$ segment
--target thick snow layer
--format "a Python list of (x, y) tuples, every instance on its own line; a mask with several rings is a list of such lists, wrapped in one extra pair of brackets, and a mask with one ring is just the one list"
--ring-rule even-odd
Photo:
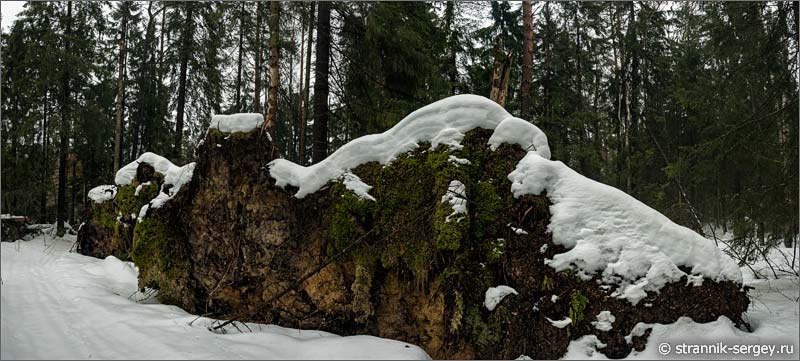
[(493, 311), (502, 300), (508, 295), (512, 294), (516, 295), (518, 294), (516, 290), (508, 286), (502, 285), (497, 286), (489, 288), (485, 293), (484, 305), (489, 311)]
[(152, 208), (159, 208), (167, 201), (177, 194), (181, 187), (191, 180), (196, 163), (193, 162), (181, 167), (175, 165), (165, 158), (154, 153), (147, 152), (142, 154), (139, 158), (123, 167), (116, 173), (115, 182), (118, 185), (127, 185), (131, 184), (136, 175), (136, 171), (140, 163), (146, 163), (154, 167), (155, 171), (164, 175), (164, 184), (162, 188), (166, 185), (172, 185), (168, 192), (160, 191), (156, 197), (150, 203)]
[(428, 359), (428, 355), (419, 347), (407, 343), (369, 336), (342, 337), (321, 331), (289, 329), (277, 326), (249, 323), (250, 332), (240, 324), (243, 334), (231, 327), (226, 334), (211, 333), (206, 329), (213, 320), (192, 315), (175, 306), (157, 304), (151, 292), (138, 293), (137, 270), (133, 264), (110, 257), (103, 260), (68, 252), (76, 237), (57, 238), (42, 235), (30, 241), (2, 242), (0, 269), (2, 280), (0, 296), (0, 358), (7, 359)]
[(556, 255), (545, 263), (558, 270), (575, 269), (581, 277), (588, 280), (596, 274), (600, 274), (603, 283), (617, 285), (613, 295), (627, 299), (634, 305), (646, 296), (645, 292), (658, 290), (666, 284), (677, 281), (686, 274), (677, 267), (687, 266), (693, 274), (719, 281), (726, 280), (741, 282), (741, 273), (735, 261), (724, 253), (711, 241), (686, 228), (672, 222), (668, 218), (632, 197), (617, 189), (589, 179), (572, 170), (561, 162), (548, 160), (530, 151), (519, 163), (509, 177), (512, 182), (511, 190), (515, 197), (527, 194), (540, 194), (545, 191), (553, 204), (550, 209), (552, 215), (548, 230), (552, 232), (554, 242), (570, 250)]
[[(446, 217), (445, 222), (449, 222), (452, 217), (456, 217), (460, 215), (466, 215), (467, 211), (466, 186), (461, 182), (457, 180), (452, 180), (449, 184), (447, 191), (442, 197), (441, 202), (450, 204), (452, 208), (452, 213)], [(459, 217), (457, 221), (460, 221), (461, 217)]]
[(609, 311), (601, 311), (596, 317), (596, 321), (592, 321), (591, 323), (597, 330), (604, 331), (608, 331), (613, 328), (612, 324), (614, 323), (616, 319), (614, 315)]
[(550, 159), (550, 151), (546, 135), (536, 126), (522, 119), (511, 117), (503, 120), (495, 129), (488, 142), (491, 150), (496, 150), (502, 143), (511, 144), (517, 144), (527, 151), (533, 151), (545, 158)]
[(213, 115), (208, 129), (217, 129), (224, 133), (245, 132), (249, 132), (259, 128), (263, 124), (264, 116), (258, 113), (236, 113), (238, 114), (226, 115)]
[[(512, 116), (496, 103), (484, 97), (473, 95), (457, 95), (436, 102), (414, 111), (385, 133), (363, 136), (348, 143), (319, 163), (305, 167), (284, 159), (277, 159), (269, 163), (271, 176), (275, 179), (278, 186), (292, 185), (298, 187), (296, 198), (302, 198), (318, 190), (327, 183), (338, 178), (344, 173), (362, 164), (375, 161), (384, 164), (391, 162), (397, 155), (417, 148), (421, 142), (429, 142), (433, 148), (441, 144), (458, 149), (465, 132), (477, 128), (496, 129), (501, 122)], [(507, 141), (520, 142), (535, 145), (536, 152), (546, 158), (550, 158), (550, 151), (544, 133), (530, 123), (513, 121), (502, 129), (531, 137), (531, 141), (524, 141), (504, 135), (494, 139), (496, 143)]]
[(117, 187), (113, 185), (101, 185), (92, 189), (88, 192), (88, 196), (93, 202), (98, 203), (102, 203), (106, 201), (114, 199), (116, 195), (117, 191)]

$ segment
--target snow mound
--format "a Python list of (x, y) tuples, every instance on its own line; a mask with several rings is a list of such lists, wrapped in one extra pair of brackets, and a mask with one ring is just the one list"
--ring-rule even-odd
[(217, 129), (222, 132), (228, 133), (241, 132), (249, 132), (258, 128), (262, 125), (264, 118), (262, 114), (256, 113), (236, 113), (238, 114), (224, 115), (213, 115), (208, 129)]
[(701, 275), (713, 280), (742, 282), (742, 275), (735, 261), (722, 252), (713, 242), (682, 226), (675, 224), (666, 217), (632, 197), (617, 189), (584, 177), (560, 162), (548, 160), (533, 152), (529, 152), (509, 175), (513, 195), (517, 197), (527, 194), (540, 194), (545, 191), (553, 204), (550, 209), (552, 215), (548, 230), (553, 234), (553, 242), (570, 250), (556, 255), (545, 263), (559, 271), (573, 268), (585, 281), (600, 273), (602, 283), (619, 286), (612, 295), (629, 300), (634, 305), (646, 296), (646, 291), (656, 291), (668, 283), (677, 281), (686, 274), (677, 267), (688, 267), (693, 275)]
[(485, 294), (484, 306), (490, 311), (493, 311), (502, 300), (508, 295), (512, 294), (517, 295), (518, 293), (516, 290), (508, 286), (502, 285), (495, 287), (488, 288)]
[[(150, 152), (145, 152), (138, 159), (121, 168), (116, 174), (115, 179), (115, 183), (122, 186), (131, 184), (136, 175), (136, 171), (140, 163), (146, 163), (154, 167), (155, 171), (164, 175), (164, 183), (162, 186), (162, 190), (150, 203), (151, 208), (160, 208), (167, 201), (176, 195), (182, 186), (190, 181), (192, 177), (196, 163), (193, 162), (181, 167), (175, 165), (164, 157)], [(173, 185), (167, 191), (163, 191), (165, 185)]]
[(101, 185), (91, 189), (88, 193), (88, 197), (94, 202), (100, 204), (106, 201), (114, 199), (117, 193), (117, 187), (113, 185)]
[(294, 197), (301, 198), (315, 192), (331, 180), (338, 179), (341, 175), (362, 164), (375, 161), (387, 165), (399, 154), (407, 152), (419, 147), (419, 143), (429, 142), (434, 149), (439, 145), (446, 145), (458, 149), (465, 133), (476, 128), (495, 130), (503, 122), (502, 133), (497, 136), (492, 143), (498, 145), (503, 142), (509, 142), (535, 148), (535, 152), (546, 158), (550, 158), (550, 151), (545, 134), (534, 125), (521, 120), (507, 120), (514, 118), (498, 104), (484, 97), (473, 95), (457, 95), (436, 102), (414, 111), (385, 133), (363, 136), (348, 143), (319, 163), (305, 167), (284, 159), (277, 159), (269, 163), (270, 173), (280, 187), (291, 185), (299, 188)]

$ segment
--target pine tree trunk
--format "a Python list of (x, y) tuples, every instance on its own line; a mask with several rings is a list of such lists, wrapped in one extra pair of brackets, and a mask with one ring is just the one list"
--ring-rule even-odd
[[(57, 200), (57, 234), (60, 238), (65, 232), (65, 228), (64, 224), (67, 217), (66, 182), (67, 184), (67, 160), (70, 126), (68, 114), (69, 112), (70, 88), (70, 77), (69, 66), (66, 67), (62, 80), (62, 86), (61, 121), (59, 155), (58, 191)], [(70, 55), (71, 49), (72, 23), (72, 1), (69, 1), (67, 7), (67, 24), (65, 34), (65, 53)]]
[(243, 50), (243, 37), (244, 11), (244, 1), (241, 4), (239, 31), (238, 48), (237, 71), (236, 89), (235, 102), (235, 112), (242, 112), (241, 105), (242, 74)]
[(306, 133), (309, 104), (311, 61), (313, 36), (315, 17), (315, 3), (311, 2), (310, 7), (308, 29), (308, 37), (305, 63), (306, 63), (304, 79), (305, 86), (302, 97), (303, 103), (301, 110), (301, 119), (299, 131), (299, 152), (298, 161), (301, 165), (305, 164), (306, 154)]
[(262, 2), (257, 2), (256, 14), (257, 22), (256, 20), (255, 41), (255, 70), (254, 68), (255, 76), (253, 110), (254, 113), (260, 113), (261, 81), (261, 42), (262, 20)]
[(520, 116), (526, 119), (530, 117), (531, 103), (531, 85), (533, 61), (533, 21), (531, 0), (523, 0), (522, 4), (523, 14), (524, 39), (523, 48), (523, 56), (521, 88), (521, 103)]
[(277, 0), (270, 3), (270, 9), (269, 28), (270, 32), (269, 49), (269, 74), (270, 76), (268, 90), (267, 107), (267, 113), (263, 127), (267, 131), (272, 135), (273, 140), (276, 140), (274, 130), (276, 125), (279, 75), (278, 60), (279, 32), (279, 20), (280, 4)]
[(313, 145), (312, 158), (314, 164), (326, 158), (328, 142), (327, 125), (329, 114), (328, 102), (329, 88), (328, 79), (329, 73), (330, 39), (330, 2), (319, 2), (319, 9), (317, 27), (318, 35), (316, 49), (316, 60), (314, 94), (314, 115), (315, 119), (313, 127), (313, 137), (314, 141)]
[(174, 141), (174, 146), (175, 160), (179, 162), (182, 160), (182, 151), (183, 131), (186, 97), (187, 70), (190, 50), (193, 34), (191, 25), (192, 21), (193, 4), (188, 2), (183, 4), (187, 7), (186, 15), (182, 37), (180, 66), (177, 104), (176, 127), (176, 131)]
[(120, 30), (118, 62), (118, 75), (116, 107), (115, 137), (114, 160), (113, 171), (112, 178), (120, 168), (121, 155), (122, 119), (123, 119), (124, 103), (123, 104), (126, 61), (126, 42), (128, 15), (128, 3), (124, 2), (120, 5), (122, 9), (122, 16), (120, 24)]

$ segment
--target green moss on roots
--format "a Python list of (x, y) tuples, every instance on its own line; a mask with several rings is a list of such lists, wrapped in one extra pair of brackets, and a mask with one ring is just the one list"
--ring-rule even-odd
[(181, 242), (174, 233), (174, 229), (164, 220), (168, 217), (147, 217), (137, 223), (134, 232), (134, 242), (131, 254), (133, 261), (140, 268), (139, 283), (140, 288), (149, 287), (159, 290), (159, 300), (164, 303), (178, 303), (184, 290), (183, 285), (189, 271), (189, 262)]

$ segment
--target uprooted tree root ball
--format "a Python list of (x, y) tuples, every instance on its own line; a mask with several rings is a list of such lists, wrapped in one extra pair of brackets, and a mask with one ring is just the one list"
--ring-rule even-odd
[[(121, 188), (114, 202), (95, 205), (89, 224), (81, 229), (81, 248), (89, 255), (128, 254), (140, 269), (140, 286), (158, 287), (160, 300), (199, 314), (212, 313), (221, 319), (256, 307), (366, 234), (364, 242), (259, 313), (248, 314), (239, 321), (261, 321), (291, 327), (320, 329), (344, 335), (369, 334), (419, 344), (434, 358), (514, 358), (520, 355), (550, 359), (562, 357), (570, 341), (591, 334), (607, 345), (599, 351), (613, 358), (625, 357), (634, 346), (625, 340), (637, 323), (672, 323), (683, 315), (704, 323), (725, 315), (738, 324), (749, 302), (738, 284), (706, 280), (701, 286), (686, 286), (687, 280), (670, 284), (635, 305), (613, 296), (594, 281), (584, 281), (572, 272), (557, 272), (543, 262), (566, 249), (553, 243), (547, 228), (551, 216), (546, 195), (513, 198), (507, 176), (525, 153), (519, 147), (505, 145), (491, 152), (485, 144), (492, 132), (479, 129), (467, 133), (460, 151), (424, 145), (385, 166), (370, 162), (351, 171), (372, 188), (369, 193), (377, 200), (362, 199), (337, 182), (303, 199), (292, 198), (292, 187), (278, 188), (263, 166), (270, 160), (271, 144), (256, 132), (231, 137), (211, 131), (198, 153), (197, 173), (178, 199), (137, 222), (117, 221), (116, 215), (142, 203), (133, 193), (139, 182)], [(449, 218), (451, 212), (441, 200), (454, 178), (466, 185), (467, 213)], [(488, 311), (483, 305), (485, 290), (498, 284), (511, 285), (519, 294), (506, 297), (494, 311)], [(616, 317), (609, 331), (598, 331), (592, 323), (601, 311), (608, 311)], [(549, 320), (573, 319), (567, 327), (557, 328)], [(466, 164), (448, 161), (450, 156), (470, 161)]]
[[(588, 274), (577, 263), (560, 270), (551, 260), (571, 250), (551, 232), (554, 204), (546, 190), (520, 194), (510, 175), (535, 146), (545, 159), (549, 157), (536, 142), (524, 147), (517, 144), (494, 144), (500, 126), (494, 131), (476, 127), (464, 132), (458, 143), (418, 141), (418, 145), (390, 157), (390, 161), (365, 161), (311, 190), (275, 178), (275, 150), (269, 139), (258, 130), (227, 133), (211, 128), (198, 150), (192, 178), (173, 193), (158, 172), (137, 171), (145, 177), (120, 186), (114, 198), (94, 205), (89, 219), (79, 234), (82, 253), (98, 256), (113, 254), (130, 257), (140, 269), (140, 286), (159, 289), (158, 299), (197, 314), (209, 314), (218, 319), (272, 323), (288, 327), (319, 329), (343, 335), (366, 334), (416, 343), (437, 359), (506, 359), (526, 355), (534, 358), (557, 359), (564, 355), (571, 340), (594, 334), (600, 342), (597, 351), (617, 359), (644, 345), (648, 332), (634, 329), (638, 323), (672, 323), (684, 315), (698, 322), (710, 322), (724, 315), (739, 326), (750, 299), (737, 280), (699, 276), (687, 263), (669, 271), (674, 277), (654, 291), (645, 283), (630, 285), (623, 290), (637, 290), (635, 300), (598, 272)], [(503, 284), (516, 291), (500, 299), (496, 307), (488, 307), (486, 290)], [(155, 192), (166, 192), (167, 201), (157, 208), (147, 207)], [(179, 179), (174, 167), (161, 166), (173, 172), (171, 179)], [(128, 212), (137, 214), (136, 219), (126, 220)], [(143, 161), (138, 167), (154, 167)], [(138, 188), (148, 182), (151, 189)]]

